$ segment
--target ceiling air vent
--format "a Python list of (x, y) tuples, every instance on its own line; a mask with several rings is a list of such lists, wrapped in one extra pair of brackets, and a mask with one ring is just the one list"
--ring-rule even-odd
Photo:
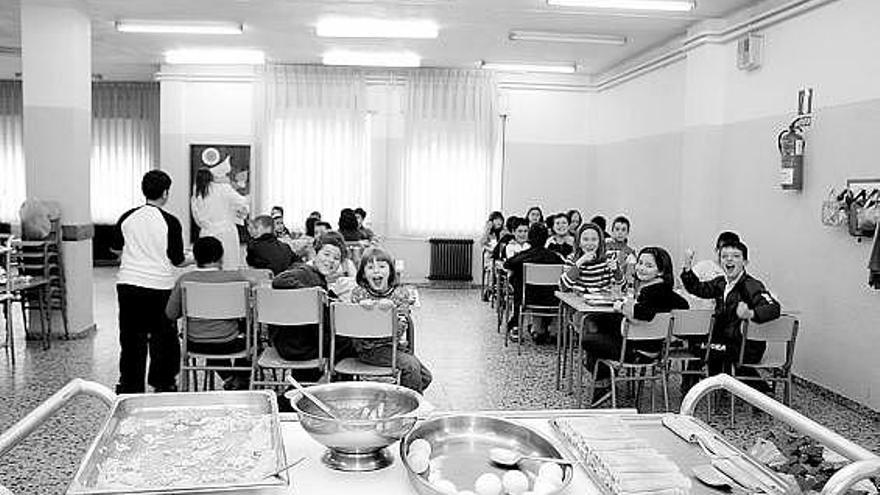
[(737, 69), (751, 71), (759, 68), (762, 63), (763, 41), (763, 35), (753, 33), (749, 33), (744, 37), (739, 39), (737, 43)]

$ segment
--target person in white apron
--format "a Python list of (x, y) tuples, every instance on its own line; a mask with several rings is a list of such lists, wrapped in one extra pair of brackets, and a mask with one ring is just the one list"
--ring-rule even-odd
[(235, 225), (239, 219), (247, 215), (249, 199), (236, 192), (229, 182), (228, 174), (231, 168), (228, 157), (219, 164), (211, 168), (203, 167), (197, 171), (191, 201), (192, 214), (196, 224), (200, 227), (200, 237), (216, 237), (224, 247), (222, 265), (224, 270), (236, 270), (242, 266), (239, 235)]

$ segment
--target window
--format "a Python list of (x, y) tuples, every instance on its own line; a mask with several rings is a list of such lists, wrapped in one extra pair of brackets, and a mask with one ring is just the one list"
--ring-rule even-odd
[(93, 117), (92, 126), (91, 189), (91, 209), (94, 222), (100, 224), (114, 224), (123, 212), (143, 201), (140, 186), (142, 176), (149, 170), (158, 166), (159, 122), (159, 88), (157, 83), (97, 83), (93, 85), (92, 98)]
[(18, 210), (25, 199), (25, 168), (22, 131), (22, 101), (21, 84), (17, 81), (0, 81), (0, 179), (0, 222), (18, 222)]
[(355, 70), (300, 66), (278, 66), (269, 69), (265, 77), (264, 94), (265, 128), (259, 190), (261, 210), (266, 211), (274, 205), (284, 206), (287, 218), (302, 219), (313, 210), (322, 211), (331, 224), (340, 208), (362, 206), (369, 211), (371, 204), (371, 133), (370, 118), (364, 107), (365, 93), (363, 77)]
[(397, 193), (399, 207), (395, 208), (397, 229), (404, 235), (471, 235), (479, 231), (487, 214), (496, 203), (495, 197), (499, 181), (497, 177), (499, 168), (496, 159), (498, 118), (495, 110), (496, 94), (493, 76), (480, 71), (442, 70), (421, 70), (410, 73), (405, 109), (406, 117), (404, 154), (400, 167), (400, 189)]

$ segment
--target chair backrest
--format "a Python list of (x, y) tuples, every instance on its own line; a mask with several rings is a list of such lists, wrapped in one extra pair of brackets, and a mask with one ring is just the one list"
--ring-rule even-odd
[(667, 338), (670, 332), (670, 327), (672, 323), (672, 315), (669, 313), (657, 313), (651, 321), (632, 321), (626, 318), (623, 318), (621, 331), (625, 340), (633, 341), (650, 340), (658, 340)]
[(357, 304), (336, 302), (331, 304), (331, 325), (336, 336), (342, 336), (358, 338), (373, 338), (396, 337), (397, 327), (396, 311), (388, 311), (377, 308), (367, 309)]
[(268, 287), (259, 287), (256, 292), (256, 322), (262, 324), (289, 325), (319, 324), (323, 321), (324, 303), (324, 291), (317, 287), (297, 289), (275, 289)]
[(242, 268), (237, 271), (253, 285), (260, 285), (269, 282), (273, 279), (273, 273), (270, 269), (248, 268)]
[(213, 319), (235, 319), (248, 317), (249, 287), (248, 281), (237, 281), (233, 282), (212, 283), (196, 282), (184, 282), (183, 287), (184, 303), (183, 308), (184, 316), (190, 318)]
[(565, 265), (559, 264), (541, 264), (525, 263), (523, 266), (524, 271), (523, 278), (523, 283), (527, 285), (538, 285), (549, 286), (547, 285), (557, 286)]
[(714, 311), (707, 309), (689, 309), (687, 310), (674, 310), (670, 313), (673, 319), (673, 323), (671, 333), (672, 337), (684, 337), (707, 336), (710, 334), (714, 316)]
[(771, 343), (787, 343), (795, 340), (797, 335), (799, 322), (796, 317), (789, 315), (783, 315), (776, 319), (765, 323), (747, 322), (743, 327), (743, 335), (745, 339), (753, 341), (761, 341)]

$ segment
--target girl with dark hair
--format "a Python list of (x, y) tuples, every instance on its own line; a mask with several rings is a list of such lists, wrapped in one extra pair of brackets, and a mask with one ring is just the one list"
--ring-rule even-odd
[(342, 235), (346, 242), (354, 242), (366, 240), (363, 234), (360, 230), (356, 214), (351, 208), (346, 208), (341, 210), (338, 225), (338, 232)]
[(495, 246), (507, 232), (506, 232), (504, 224), (505, 220), (503, 214), (499, 211), (494, 211), (489, 215), (481, 240), (481, 244), (485, 249), (490, 250), (494, 249)]
[[(352, 301), (374, 311), (394, 311), (397, 315), (399, 323), (399, 337), (404, 337), (411, 329), (410, 309), (416, 300), (414, 292), (400, 285), (396, 274), (394, 260), (390, 253), (379, 248), (370, 248), (363, 254), (358, 269), (356, 278), (358, 285), (352, 293)], [(360, 360), (376, 366), (390, 366), (394, 347), (397, 346), (397, 365), (400, 371), (400, 384), (421, 393), (433, 380), (430, 372), (413, 353), (407, 340), (395, 342), (388, 338), (354, 339), (354, 347)]]
[(249, 208), (249, 199), (236, 191), (229, 182), (231, 167), (228, 158), (211, 168), (201, 167), (196, 173), (191, 200), (191, 208), (193, 219), (200, 229), (199, 237), (216, 237), (222, 244), (224, 250), (222, 264), (223, 270), (236, 270), (242, 266), (241, 241), (237, 226), (240, 220), (247, 216)]
[[(665, 249), (658, 247), (645, 247), (639, 253), (638, 260), (635, 270), (638, 286), (635, 299), (626, 299), (615, 302), (614, 307), (615, 311), (631, 321), (652, 321), (657, 313), (667, 313), (675, 309), (689, 309), (689, 304), (685, 299), (673, 290), (674, 277), (671, 257)], [(617, 359), (620, 355), (623, 339), (619, 330), (619, 325), (601, 325), (596, 333), (585, 333), (583, 341), (588, 354), (587, 367), (592, 370), (596, 359)], [(662, 350), (663, 340), (648, 340), (629, 345), (626, 360), (632, 362), (641, 359), (654, 360)], [(606, 384), (600, 382), (595, 386), (594, 399), (603, 395)], [(604, 380), (608, 375), (608, 367), (599, 367), (601, 375), (593, 379)]]
[(570, 209), (567, 213), (569, 220), (569, 229), (572, 236), (576, 235), (583, 221), (581, 213), (577, 209)]
[(528, 222), (529, 227), (535, 223), (544, 222), (544, 218), (542, 210), (539, 206), (532, 206), (527, 212), (525, 216)]

